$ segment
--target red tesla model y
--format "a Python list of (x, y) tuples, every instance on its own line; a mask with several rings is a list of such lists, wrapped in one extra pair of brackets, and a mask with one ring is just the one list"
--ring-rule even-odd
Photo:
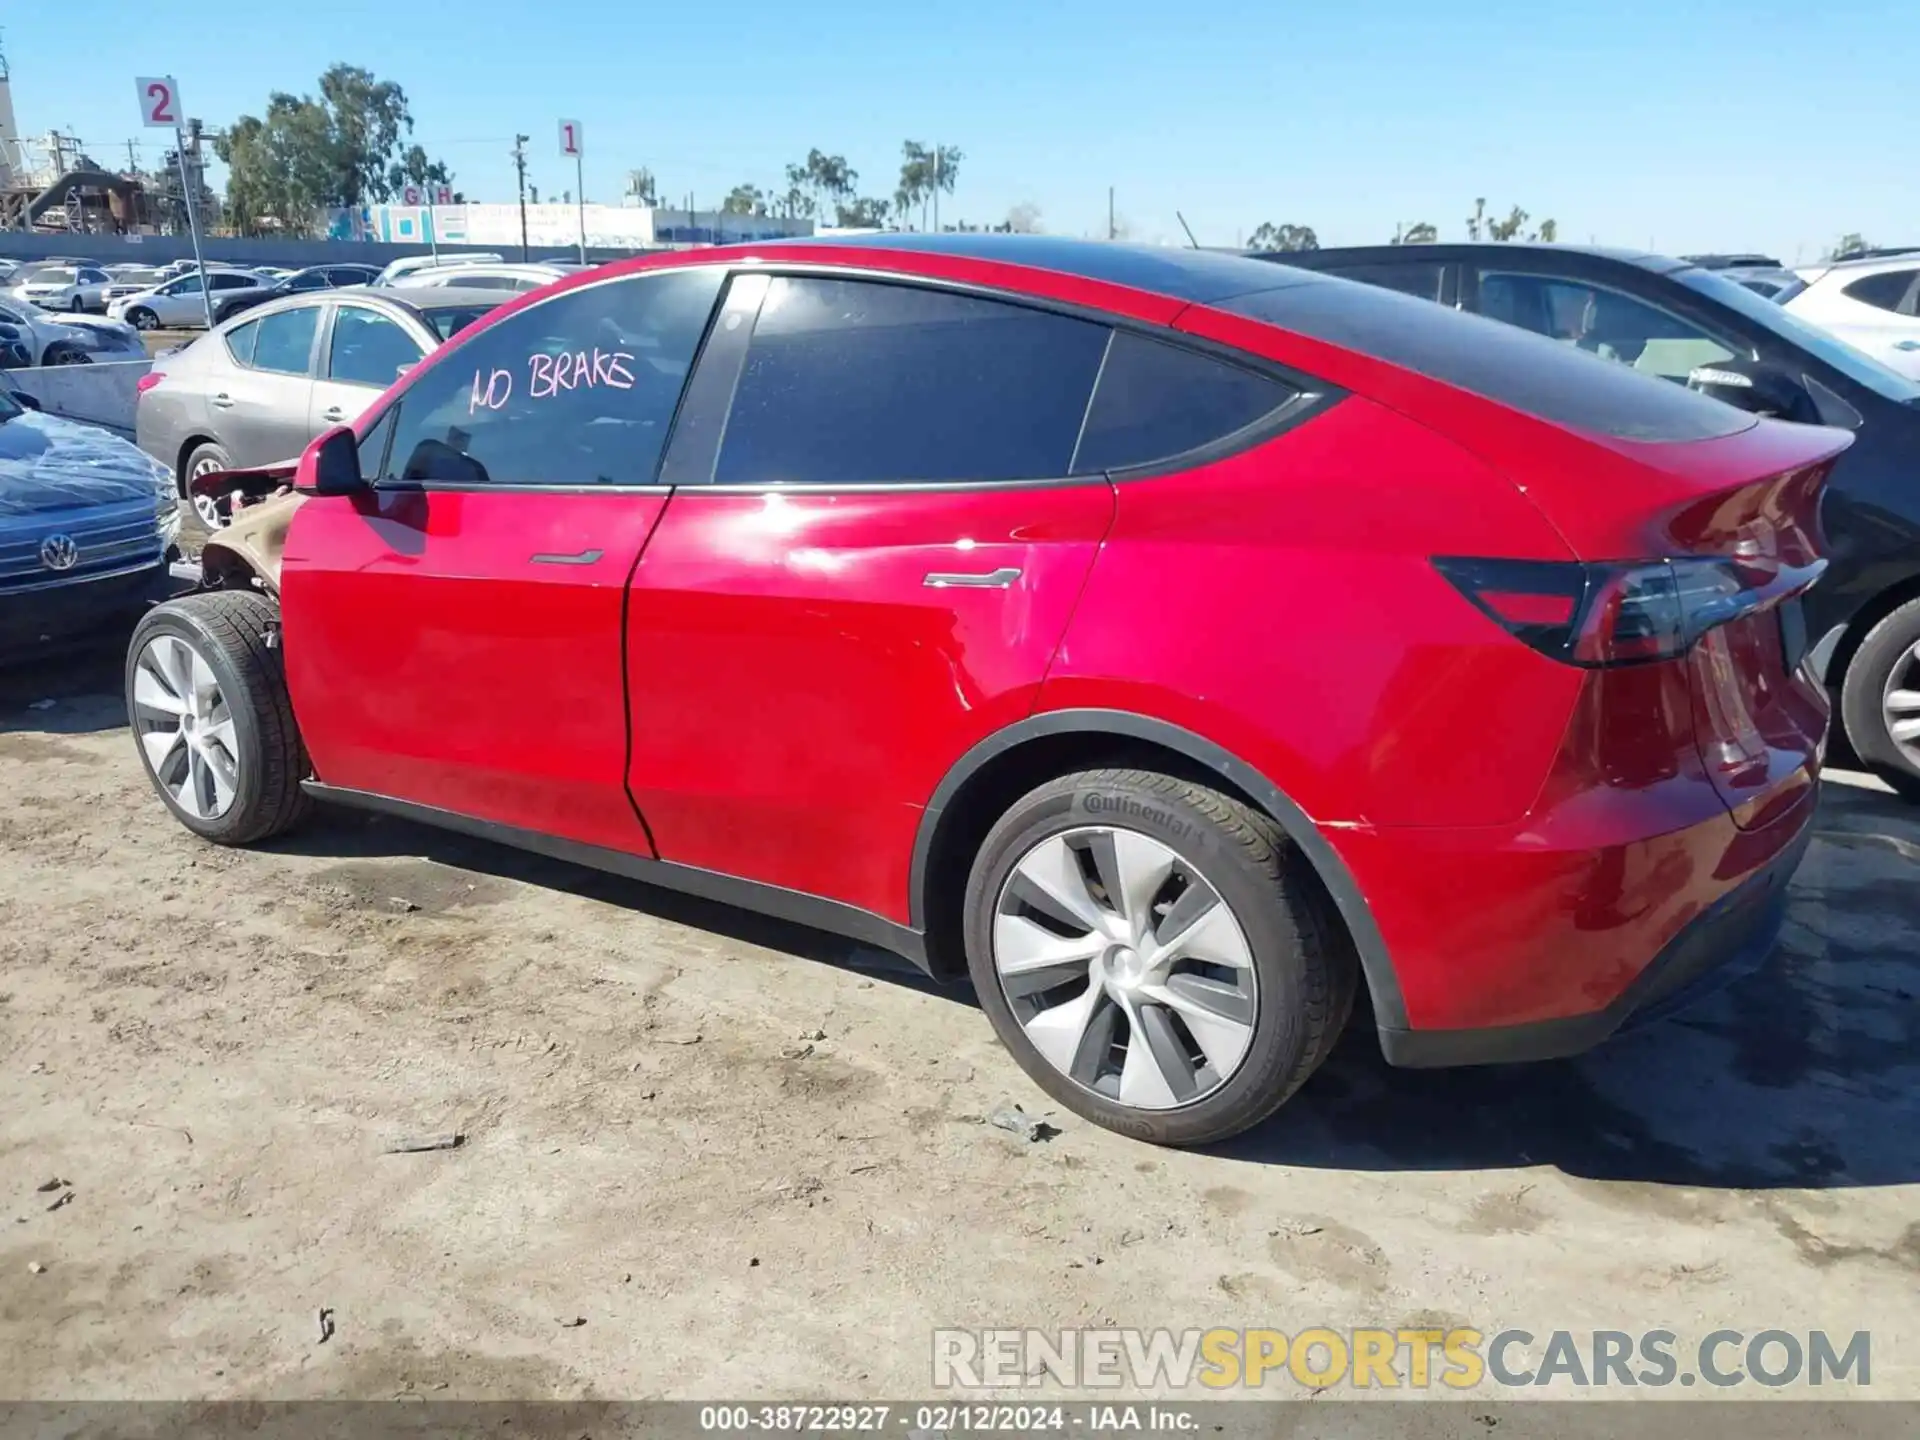
[[(1766, 953), (1816, 804), (1827, 700), (1804, 670), (1800, 595), (1820, 575), (1819, 492), (1846, 434), (1767, 421), (1537, 336), (1386, 291), (1227, 255), (967, 234), (685, 252), (591, 270), (515, 300), (453, 341), (300, 458), (290, 497), (250, 508), (207, 549), (205, 591), (155, 609), (132, 640), (126, 686), (140, 753), (164, 802), (194, 832), (223, 844), (262, 840), (324, 800), (388, 811), (777, 914), (898, 950), (939, 976), (969, 975), (991, 1024), (1038, 1086), (1095, 1123), (1164, 1144), (1215, 1140), (1268, 1116), (1327, 1056), (1364, 983), (1387, 1059), (1416, 1067), (1563, 1056), (1681, 998), (1725, 961)], [(314, 364), (363, 337), (323, 326)]]

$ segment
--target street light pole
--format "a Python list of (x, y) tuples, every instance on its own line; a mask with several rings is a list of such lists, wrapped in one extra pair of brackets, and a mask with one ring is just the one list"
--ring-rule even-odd
[(526, 164), (524, 148), (530, 137), (519, 133), (515, 138), (515, 146), (513, 154), (517, 175), (520, 217), (522, 262), (527, 261), (529, 255), (526, 186)]

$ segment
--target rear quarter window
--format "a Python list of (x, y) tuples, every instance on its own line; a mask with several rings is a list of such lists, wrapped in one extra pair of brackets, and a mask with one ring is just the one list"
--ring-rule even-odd
[(1175, 346), (1124, 331), (1113, 332), (1071, 468), (1078, 475), (1155, 466), (1235, 436), (1297, 398), (1300, 392), (1282, 381)]
[(1525, 330), (1376, 287), (1321, 277), (1219, 302), (1217, 307), (1405, 368), (1553, 424), (1616, 438), (1653, 442), (1681, 442), (1728, 436), (1757, 424), (1752, 416), (1667, 380), (1658, 379)]

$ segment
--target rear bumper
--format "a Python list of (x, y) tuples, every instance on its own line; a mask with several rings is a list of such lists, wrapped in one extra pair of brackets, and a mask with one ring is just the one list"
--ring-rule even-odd
[[(1678, 831), (1579, 853), (1540, 846), (1538, 836), (1477, 832), (1486, 848), (1474, 852), (1469, 832), (1376, 832), (1357, 845), (1340, 844), (1380, 924), (1404, 1011), (1378, 1005), (1382, 1053), (1395, 1066), (1436, 1067), (1533, 1061), (1580, 1054), (1620, 1030), (1658, 1018), (1759, 967), (1773, 951), (1784, 919), (1788, 884), (1810, 843), (1817, 784), (1790, 811), (1759, 830), (1739, 830), (1725, 812)], [(1391, 893), (1369, 885), (1369, 872), (1402, 881)]]

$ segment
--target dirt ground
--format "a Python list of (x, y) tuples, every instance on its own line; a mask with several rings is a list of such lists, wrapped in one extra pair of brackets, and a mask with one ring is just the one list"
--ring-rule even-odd
[[(1210, 1154), (1157, 1151), (1051, 1112), (1060, 1134), (1037, 1144), (979, 1122), (1008, 1097), (1048, 1113), (964, 991), (933, 988), (900, 963), (827, 937), (403, 823), (335, 814), (259, 852), (200, 844), (168, 818), (137, 768), (111, 653), (0, 680), (0, 1397), (850, 1397), (929, 1394), (933, 1326), (1474, 1326), (1478, 1328), (1873, 1331), (1873, 1395), (1920, 1397), (1920, 814), (1857, 784), (1829, 788), (1781, 956), (1767, 971), (1690, 1013), (1574, 1062), (1515, 1070), (1392, 1072), (1361, 1030), (1274, 1122)], [(397, 1141), (450, 1131), (466, 1137), (457, 1149), (386, 1154)]]

